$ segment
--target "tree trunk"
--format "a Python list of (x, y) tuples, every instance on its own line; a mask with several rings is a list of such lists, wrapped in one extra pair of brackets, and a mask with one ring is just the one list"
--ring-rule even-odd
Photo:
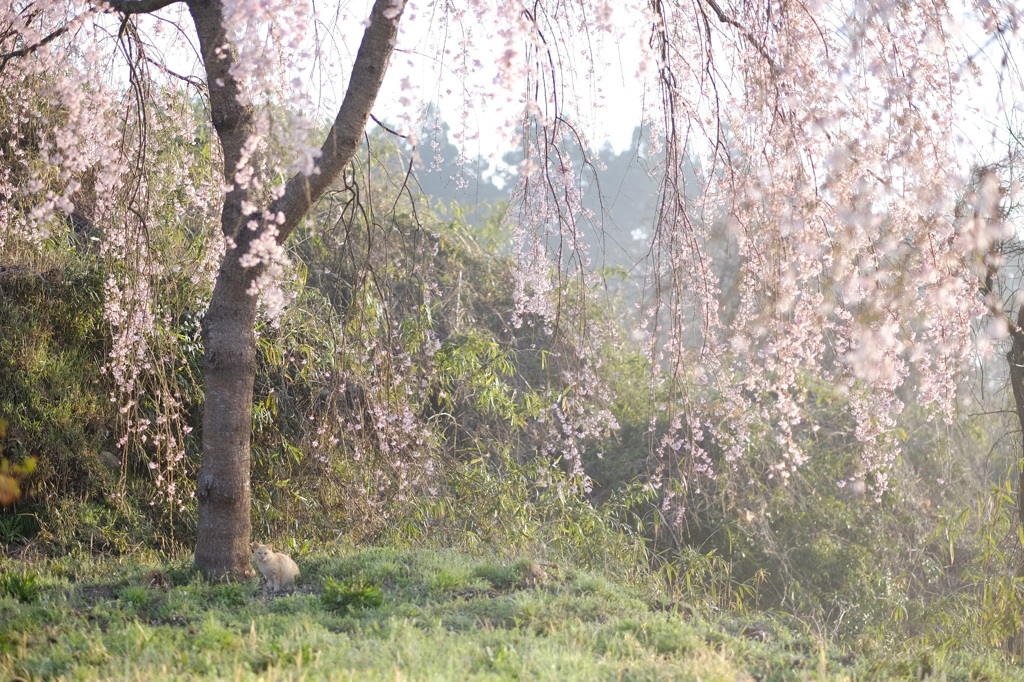
[(220, 0), (193, 0), (187, 3), (196, 28), (208, 82), (212, 123), (222, 147), (224, 181), (230, 189), (225, 193), (221, 219), (223, 235), (234, 242), (241, 236), (243, 243), (226, 251), (203, 324), (205, 359), (204, 367), (203, 456), (197, 484), (198, 520), (195, 563), (207, 576), (243, 578), (250, 574), (251, 498), (250, 476), (251, 466), (250, 450), (252, 394), (256, 370), (254, 332), (257, 300), (247, 292), (254, 273), (241, 268), (238, 257), (248, 249), (247, 230), (239, 230), (245, 217), (241, 207), (248, 191), (234, 185), (233, 180), (245, 141), (253, 132), (253, 107), (240, 103), (238, 83), (231, 74), (232, 59), (230, 51), (218, 49), (227, 43)]
[(1018, 517), (1024, 524), (1024, 305), (1018, 311), (1016, 324), (1010, 324), (1012, 344), (1007, 354), (1009, 373), (1017, 418), (1022, 431), (1022, 450), (1019, 454), (1018, 467), (1018, 484), (1017, 488), (1018, 502)]
[[(1009, 373), (1015, 409), (1022, 435), (1022, 449), (1018, 456), (1017, 508), (1019, 521), (1024, 525), (1024, 304), (1018, 310), (1016, 323), (1010, 323), (1011, 346), (1007, 354)], [(1010, 635), (1005, 643), (1006, 650), (1018, 658), (1024, 655), (1024, 628), (1017, 622), (1014, 632)], [(1018, 565), (1017, 572), (1019, 578), (1024, 572), (1024, 566)]]
[(241, 578), (249, 575), (251, 526), (250, 447), (253, 389), (256, 367), (256, 354), (254, 332), (257, 299), (247, 292), (252, 275), (240, 266), (237, 252), (228, 252), (221, 267), (203, 326), (205, 354), (205, 399), (203, 417), (203, 459), (196, 487), (199, 512), (195, 564), (208, 575)]
[[(265, 228), (259, 211), (245, 213), (249, 190), (233, 183), (242, 148), (253, 132), (255, 113), (252, 106), (238, 102), (239, 87), (231, 71), (235, 60), (224, 30), (221, 0), (188, 0), (207, 76), (212, 123), (222, 146), (226, 187), (221, 219), (223, 235), (236, 246), (226, 251), (203, 324), (205, 398), (203, 414), (203, 457), (196, 489), (199, 513), (195, 565), (208, 576), (241, 579), (250, 575), (251, 506), (251, 421), (256, 364), (255, 327), (258, 300), (248, 292), (261, 267), (243, 268), (239, 260)], [(296, 175), (287, 182), (283, 195), (269, 207), (272, 214), (283, 213), (286, 220), (278, 226), (278, 240), (282, 242), (351, 160), (358, 147), (392, 53), (403, 3), (399, 0), (376, 0), (354, 64), (348, 90), (317, 161), (319, 173), (310, 177)], [(254, 219), (258, 224), (256, 231), (242, 227)]]

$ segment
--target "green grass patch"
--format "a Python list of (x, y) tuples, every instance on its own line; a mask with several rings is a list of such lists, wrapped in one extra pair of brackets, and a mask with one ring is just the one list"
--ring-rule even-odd
[(939, 679), (1012, 679), (1020, 674), (992, 655), (905, 650), (870, 659), (821, 640), (800, 624), (770, 613), (704, 613), (695, 608), (667, 608), (656, 584), (638, 580), (628, 584), (598, 572), (548, 564), (543, 579), (529, 579), (533, 560), (474, 557), (450, 551), (419, 551), (371, 548), (334, 555), (315, 553), (301, 559), (306, 581), (290, 595), (273, 595), (260, 588), (258, 580), (232, 584), (206, 581), (190, 570), (187, 558), (163, 561), (160, 580), (154, 580), (154, 556), (100, 559), (84, 556), (42, 560), (29, 567), (7, 559), (1, 576), (32, 576), (33, 599), (0, 592), (0, 679), (133, 680), (137, 679), (480, 680), (697, 680), (916, 679), (923, 673)]
[(28, 571), (24, 573), (10, 572), (0, 573), (0, 596), (11, 596), (22, 602), (34, 602), (38, 600), (41, 590), (37, 576), (34, 572)]
[(337, 581), (331, 578), (326, 578), (320, 598), (325, 608), (334, 611), (345, 613), (365, 608), (375, 608), (381, 606), (384, 602), (384, 594), (381, 585), (357, 579), (349, 582)]

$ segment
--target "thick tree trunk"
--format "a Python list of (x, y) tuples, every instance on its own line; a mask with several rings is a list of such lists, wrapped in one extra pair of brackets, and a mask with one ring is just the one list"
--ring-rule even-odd
[[(1010, 324), (1011, 346), (1007, 354), (1010, 380), (1014, 401), (1015, 410), (1022, 433), (1021, 441), (1022, 446), (1018, 454), (1017, 510), (1020, 522), (1024, 525), (1024, 304), (1018, 310), (1016, 324)], [(1024, 656), (1024, 629), (1019, 622), (1005, 643), (1006, 650), (1016, 657)], [(1017, 570), (1018, 578), (1024, 573), (1024, 566), (1019, 565)]]
[(250, 575), (251, 504), (250, 453), (252, 394), (256, 370), (254, 333), (257, 300), (247, 292), (255, 273), (242, 268), (238, 258), (247, 251), (252, 230), (239, 230), (246, 217), (241, 209), (248, 190), (234, 185), (233, 180), (244, 143), (253, 132), (254, 111), (251, 106), (240, 104), (238, 86), (230, 71), (233, 61), (229, 52), (219, 48), (227, 43), (220, 0), (191, 0), (188, 5), (195, 24), (208, 81), (212, 123), (220, 141), (224, 160), (223, 173), (227, 187), (221, 217), (223, 235), (238, 245), (225, 253), (203, 324), (205, 356), (204, 376), (203, 457), (197, 484), (198, 520), (195, 563), (207, 576), (241, 578)]
[(1007, 354), (1010, 380), (1015, 406), (1015, 410), (1022, 433), (1022, 450), (1019, 454), (1017, 496), (1018, 494), (1018, 514), (1020, 521), (1024, 524), (1024, 306), (1020, 306), (1015, 326), (1011, 324), (1011, 347)]
[(239, 265), (238, 253), (229, 253), (222, 264), (204, 322), (205, 370), (205, 398), (203, 418), (203, 457), (197, 487), (199, 513), (195, 562), (208, 575), (242, 578), (250, 573), (251, 506), (250, 499), (250, 445), (253, 389), (256, 366), (254, 329), (256, 316), (256, 298), (247, 292), (252, 275)]
[[(195, 565), (210, 577), (243, 578), (250, 575), (251, 503), (250, 475), (251, 467), (250, 445), (253, 390), (256, 369), (255, 326), (258, 300), (249, 293), (251, 284), (262, 268), (242, 268), (240, 260), (264, 228), (260, 212), (248, 213), (242, 208), (250, 201), (249, 190), (233, 183), (243, 146), (253, 133), (255, 113), (251, 105), (240, 104), (238, 84), (232, 73), (234, 57), (224, 29), (221, 0), (188, 0), (207, 74), (212, 122), (222, 147), (226, 190), (222, 212), (222, 232), (235, 246), (226, 252), (203, 325), (205, 353), (205, 399), (203, 415), (203, 456), (197, 487), (199, 513)], [(289, 180), (282, 195), (270, 208), (271, 214), (284, 213), (285, 221), (278, 226), (278, 240), (283, 241), (349, 162), (358, 147), (392, 53), (404, 0), (376, 0), (354, 64), (348, 90), (320, 154), (317, 174), (308, 178), (299, 174)], [(242, 227), (254, 219), (258, 224), (256, 231)], [(168, 0), (147, 0), (157, 4)]]

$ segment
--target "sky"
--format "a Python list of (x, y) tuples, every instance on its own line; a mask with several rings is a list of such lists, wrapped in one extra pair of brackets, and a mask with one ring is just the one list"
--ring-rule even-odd
[[(474, 134), (471, 154), (496, 160), (510, 149), (508, 124), (522, 114), (522, 94), (494, 86), (498, 77), (497, 58), (505, 49), (482, 28), (469, 21), (458, 22), (431, 12), (429, 2), (409, 2), (400, 25), (400, 37), (373, 115), (396, 126), (404, 133), (417, 126), (427, 105), (439, 105), (445, 120), (458, 132), (462, 127)], [(639, 36), (633, 45), (595, 38), (591, 45), (600, 79), (573, 78), (571, 73), (560, 87), (566, 88), (571, 116), (584, 124), (596, 149), (608, 144), (618, 151), (631, 147), (633, 130), (642, 122), (645, 110), (643, 86), (634, 76), (641, 57)], [(307, 97), (317, 107), (323, 120), (331, 120), (340, 102), (372, 2), (365, 0), (335, 3), (313, 3), (316, 18), (308, 17), (308, 24), (325, 37), (317, 54), (310, 51), (292, 76), (302, 82)], [(185, 43), (192, 31), (181, 32), (171, 29), (171, 21), (188, 28), (189, 20), (182, 6), (176, 4), (159, 12), (163, 19), (141, 18), (172, 71), (202, 77), (203, 70), (194, 47)], [(473, 53), (463, 60), (457, 47), (468, 39), (476, 43)], [(438, 59), (446, 47), (451, 53)]]
[[(1024, 120), (1024, 87), (1018, 74), (1024, 73), (1020, 40), (1011, 33), (997, 38), (985, 34), (974, 12), (958, 0), (950, 4), (959, 20), (949, 29), (974, 62), (961, 64), (964, 76), (976, 69), (979, 81), (971, 84), (961, 113), (963, 154), (966, 159), (989, 159), (1005, 149), (1008, 127)], [(374, 112), (404, 112), (407, 101), (437, 102), (447, 121), (457, 127), (464, 92), (484, 92), (494, 89), (495, 67), (484, 58), (462, 78), (454, 73), (450, 64), (442, 64), (431, 55), (437, 54), (440, 38), (457, 41), (470, 27), (447, 24), (420, 8), (430, 3), (410, 2), (402, 21), (400, 37), (390, 71)], [(650, 102), (652, 84), (636, 77), (638, 65), (644, 59), (640, 44), (644, 30), (626, 29), (623, 34), (639, 36), (634, 40), (591, 41), (586, 45), (575, 44), (565, 49), (568, 54), (588, 50), (597, 62), (593, 82), (570, 83), (571, 95), (567, 100), (576, 118), (582, 122), (595, 149), (607, 145), (617, 152), (631, 148), (633, 131), (651, 111), (645, 102)], [(520, 99), (499, 97), (472, 111), (467, 125), (475, 130), (498, 131), (523, 109)], [(350, 50), (345, 61), (350, 64), (361, 35), (361, 18), (368, 14), (372, 1), (357, 0), (341, 4), (338, 25)], [(507, 151), (505, 135), (484, 135), (473, 141), (476, 148), (469, 153), (495, 160)], [(501, 49), (496, 40), (488, 50), (488, 41), (479, 29), (473, 37), (477, 42), (477, 53), (492, 56)], [(626, 15), (621, 10), (611, 18), (635, 27), (640, 18)]]
[[(495, 87), (503, 44), (473, 19), (459, 21), (433, 11), (431, 2), (413, 0), (408, 3), (402, 19), (400, 36), (383, 89), (374, 108), (374, 115), (402, 133), (415, 133), (424, 123), (425, 106), (435, 104), (452, 129), (454, 143), (469, 157), (481, 156), (495, 166), (516, 144), (514, 122), (523, 110), (522, 93)], [(627, 28), (615, 36), (592, 32), (586, 45), (574, 44), (571, 36), (553, 36), (550, 41), (569, 55), (587, 50), (595, 61), (594, 74), (564, 72), (565, 81), (559, 83), (569, 115), (587, 132), (592, 148), (610, 147), (618, 153), (631, 147), (633, 131), (650, 111), (651, 83), (637, 77), (638, 65), (643, 61), (642, 30)], [(1021, 43), (1013, 37), (998, 39), (986, 37), (972, 12), (958, 2), (960, 21), (952, 28), (955, 37), (974, 58), (980, 82), (972, 85), (963, 106), (960, 142), (966, 170), (976, 159), (991, 160), (1005, 150), (1009, 125), (1019, 125), (1023, 117), (1019, 69), (1013, 68), (1021, 57)], [(337, 3), (312, 2), (310, 15), (297, 12), (284, 20), (306, 22), (317, 36), (328, 36), (315, 54), (307, 44), (307, 57), (292, 75), (322, 120), (331, 120), (344, 93), (350, 67), (361, 38), (363, 22), (369, 14), (370, 0), (343, 0)], [(202, 77), (202, 69), (195, 52), (164, 19), (147, 19), (158, 31), (150, 31), (172, 70)], [(161, 16), (188, 27), (188, 18), (180, 4), (161, 11)], [(636, 27), (643, 19), (620, 10), (612, 10), (612, 21)], [(458, 46), (473, 42), (473, 51), (465, 58)], [(967, 75), (972, 64), (961, 65)]]

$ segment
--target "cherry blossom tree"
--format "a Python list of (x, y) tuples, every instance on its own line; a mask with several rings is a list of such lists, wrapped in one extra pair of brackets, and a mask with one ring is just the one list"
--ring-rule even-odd
[[(349, 88), (317, 157), (316, 172), (298, 172), (265, 204), (260, 194), (264, 186), (255, 173), (261, 169), (257, 106), (254, 93), (246, 91), (246, 65), (238, 63), (243, 53), (234, 47), (230, 29), (259, 18), (257, 5), (228, 7), (218, 0), (187, 3), (205, 72), (210, 118), (222, 150), (224, 186), (220, 223), (227, 244), (203, 324), (206, 363), (203, 426), (203, 461), (197, 484), (199, 515), (196, 564), (210, 575), (246, 576), (250, 568), (250, 443), (253, 383), (256, 367), (254, 329), (257, 312), (257, 284), (280, 251), (280, 246), (312, 205), (349, 162), (358, 147), (395, 45), (402, 3), (378, 0), (374, 5), (356, 58)], [(112, 11), (119, 15), (123, 32), (134, 14), (155, 12), (172, 4), (170, 0), (116, 1), (76, 6), (15, 3), (6, 7), (9, 34), (25, 45), (4, 55), (4, 62), (45, 48), (51, 43)], [(38, 34), (41, 14), (53, 13), (61, 23)], [(227, 9), (243, 15), (229, 17)]]
[[(405, 22), (431, 22), (433, 52), (404, 50), (396, 121), (412, 124), (424, 100), (445, 94), (413, 77), (433, 63), (455, 72), (463, 140), (472, 138), (472, 111), (506, 110), (517, 127), (489, 132), (515, 139), (524, 153), (507, 220), (520, 270), (513, 321), (558, 334), (565, 297), (587, 290), (594, 274), (582, 225), (594, 219), (583, 207), (584, 184), (566, 146), (587, 147), (588, 103), (638, 82), (637, 116), (646, 120), (653, 157), (665, 159), (657, 215), (650, 229), (649, 292), (639, 330), (656, 371), (651, 385), (671, 396), (656, 416), (658, 466), (652, 482), (664, 491), (664, 508), (684, 515), (677, 494), (686, 483), (756, 459), (767, 478), (783, 482), (806, 459), (799, 438), (810, 379), (833, 385), (849, 404), (862, 450), (857, 474), (881, 494), (899, 445), (893, 435), (905, 391), (947, 417), (954, 413), (960, 373), (976, 352), (973, 325), (986, 309), (971, 266), (1006, 229), (1004, 222), (958, 220), (954, 207), (967, 165), (957, 127), (970, 113), (980, 72), (960, 39), (962, 19), (947, 5), (926, 0), (798, 3), (724, 1), (424, 3), (374, 1), (335, 120), (322, 144), (309, 145), (310, 117), (289, 122), (288, 158), (274, 158), (269, 139), (288, 136), (268, 115), (270, 102), (289, 102), (296, 72), (336, 37), (308, 3), (270, 0), (5, 0), (0, 10), (0, 85), (10, 96), (6, 116), (18, 125), (59, 109), (55, 127), (38, 137), (31, 155), (14, 143), (0, 179), (2, 237), (9, 244), (43, 238), (60, 212), (71, 216), (86, 194), (94, 198), (94, 216), (107, 222), (107, 253), (140, 254), (138, 235), (150, 230), (138, 199), (158, 177), (147, 173), (169, 92), (191, 90), (200, 98), (220, 144), (220, 184), (197, 192), (215, 202), (225, 249), (215, 264), (215, 285), (203, 322), (205, 398), (196, 564), (208, 574), (241, 576), (247, 572), (250, 529), (249, 458), (256, 323), (260, 298), (272, 308), (286, 238), (354, 157)], [(592, 357), (556, 410), (561, 454), (579, 471), (579, 439), (614, 427), (610, 412), (587, 407), (607, 401), (597, 360)], [(118, 356), (126, 383), (140, 370), (132, 354), (151, 317), (145, 271), (109, 286), (108, 313), (125, 342)], [(193, 36), (205, 77), (182, 73), (146, 39), (142, 15), (162, 16), (183, 6), (188, 15), (169, 29)], [(1015, 35), (1020, 16), (1012, 4), (979, 0), (970, 4), (972, 31), (1002, 39)], [(721, 319), (719, 282), (708, 246), (726, 230), (739, 298), (726, 324)], [(782, 456), (764, 462), (757, 442), (765, 432), (781, 445)], [(697, 192), (683, 169), (694, 154), (701, 158)], [(693, 406), (713, 391), (721, 411), (711, 416)], [(617, 46), (623, 55), (612, 70), (604, 55)], [(712, 439), (725, 449), (720, 462), (706, 450)], [(573, 332), (587, 339), (586, 320), (573, 320)]]

